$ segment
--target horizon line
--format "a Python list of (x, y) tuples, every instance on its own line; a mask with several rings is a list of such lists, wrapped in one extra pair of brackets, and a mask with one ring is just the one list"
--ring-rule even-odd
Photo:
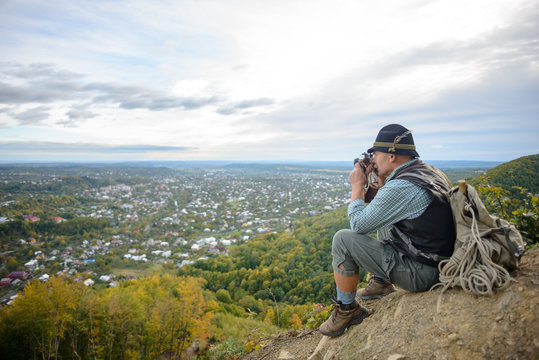
[[(349, 163), (353, 164), (353, 160), (239, 160), (227, 159), (223, 160), (218, 159), (192, 160), (155, 160), (110, 160), (106, 161), (100, 160), (52, 160), (54, 161), (39, 160), (0, 161), (0, 165), (17, 164), (99, 164), (115, 164), (138, 163), (233, 163), (256, 164), (284, 164), (307, 163)], [(426, 162), (469, 162), (492, 163), (504, 163), (512, 160), (469, 160), (453, 159), (447, 160), (439, 159), (420, 159)]]

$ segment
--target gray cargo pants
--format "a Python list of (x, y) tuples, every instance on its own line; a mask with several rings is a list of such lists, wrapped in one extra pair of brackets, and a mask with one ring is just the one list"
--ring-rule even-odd
[[(433, 285), (439, 282), (439, 272), (437, 268), (420, 263), (399, 252), (388, 244), (382, 242), (382, 239), (387, 238), (387, 227), (378, 231), (377, 239), (346, 229), (338, 231), (334, 236), (332, 245), (333, 269), (338, 273), (344, 276), (353, 276), (360, 267), (374, 275), (387, 280), (405, 290), (416, 292), (428, 290)], [(340, 264), (344, 269), (339, 268)]]

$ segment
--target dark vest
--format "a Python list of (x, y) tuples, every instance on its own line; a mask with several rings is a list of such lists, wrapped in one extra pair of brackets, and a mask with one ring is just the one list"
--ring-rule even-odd
[(433, 195), (433, 199), (422, 215), (413, 219), (405, 219), (392, 225), (389, 231), (389, 237), (386, 241), (394, 248), (419, 262), (436, 267), (439, 261), (452, 255), (456, 236), (455, 228), (451, 208), (445, 195), (451, 188), (446, 176), (434, 167), (419, 160), (398, 173), (394, 178), (408, 181), (427, 190)]

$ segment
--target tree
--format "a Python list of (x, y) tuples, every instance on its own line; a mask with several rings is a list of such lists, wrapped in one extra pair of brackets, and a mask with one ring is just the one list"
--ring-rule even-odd
[(6, 323), (11, 324), (14, 333), (25, 333), (29, 335), (23, 340), (30, 352), (38, 355), (43, 359), (58, 358), (60, 344), (73, 319), (73, 315), (80, 293), (80, 285), (69, 284), (66, 280), (52, 276), (46, 284), (38, 280), (34, 280), (26, 285), (24, 295), (17, 298), (6, 312)]
[(12, 257), (9, 257), (6, 263), (6, 267), (10, 272), (18, 269), (20, 265), (16, 258)]
[(518, 190), (521, 195), (521, 199), (512, 197), (510, 191), (500, 187), (491, 185), (485, 182), (478, 187), (478, 191), (484, 199), (487, 209), (494, 212), (500, 217), (505, 219), (515, 224), (516, 228), (524, 235), (524, 239), (529, 245), (534, 244), (539, 242), (539, 196), (530, 192), (526, 189), (521, 187), (513, 186), (513, 190)]
[(302, 323), (300, 317), (295, 313), (293, 313), (288, 321), (289, 321), (289, 324), (292, 328), (299, 329), (302, 327)]
[(218, 300), (227, 304), (232, 303), (232, 299), (229, 292), (228, 291), (224, 289), (221, 289), (216, 292), (217, 301)]

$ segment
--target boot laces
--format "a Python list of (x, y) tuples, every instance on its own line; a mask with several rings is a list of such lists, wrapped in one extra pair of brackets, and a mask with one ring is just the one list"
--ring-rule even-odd
[(374, 277), (371, 277), (369, 280), (368, 285), (367, 283), (366, 289), (371, 289), (379, 286), (380, 287), (386, 286), (384, 285), (386, 284), (381, 284), (376, 282), (374, 279)]
[(336, 296), (332, 296), (333, 306), (333, 310), (330, 318), (334, 323), (338, 312), (340, 309), (341, 305), (335, 297)]

